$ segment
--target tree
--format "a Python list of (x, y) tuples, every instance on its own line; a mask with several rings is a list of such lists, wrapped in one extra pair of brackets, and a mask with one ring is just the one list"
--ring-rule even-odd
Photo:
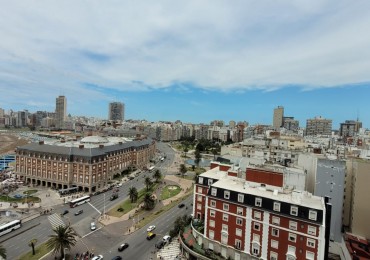
[(66, 248), (69, 250), (74, 246), (76, 245), (77, 241), (76, 239), (77, 235), (74, 230), (69, 226), (71, 225), (64, 226), (60, 225), (52, 230), (56, 233), (52, 235), (51, 234), (49, 240), (46, 245), (49, 250), (53, 250), (53, 253), (56, 254), (60, 252), (62, 260), (65, 256), (64, 255), (64, 251)]
[(131, 203), (136, 202), (138, 198), (138, 192), (136, 188), (136, 187), (131, 186), (129, 189), (129, 193), (128, 194), (131, 201)]
[(29, 241), (28, 246), (32, 247), (32, 254), (35, 255), (35, 246), (37, 242), (37, 239), (33, 239)]
[(195, 153), (195, 160), (194, 161), (197, 166), (198, 168), (199, 166), (199, 165), (201, 158), (201, 154), (199, 150), (196, 150)]
[(216, 156), (218, 153), (216, 148), (214, 148), (212, 149), (212, 153), (214, 156), (214, 161), (216, 158)]
[(186, 158), (186, 153), (190, 150), (188, 149), (188, 145), (187, 143), (183, 149), (184, 153), (184, 157)]
[(152, 184), (151, 178), (150, 177), (146, 177), (144, 182), (146, 186), (147, 191), (149, 191), (150, 187)]
[(152, 194), (148, 192), (149, 193), (146, 193), (143, 200), (144, 204), (144, 208), (147, 210), (154, 208), (155, 202), (155, 201)]
[(158, 184), (159, 181), (162, 177), (162, 175), (159, 169), (158, 169), (154, 172), (153, 176)]
[(184, 175), (187, 171), (187, 166), (186, 168), (185, 164), (181, 164), (180, 167), (180, 172), (183, 178)]
[(1, 244), (0, 247), (0, 257), (3, 257), (1, 258), (6, 259), (7, 255), (6, 254), (6, 250)]

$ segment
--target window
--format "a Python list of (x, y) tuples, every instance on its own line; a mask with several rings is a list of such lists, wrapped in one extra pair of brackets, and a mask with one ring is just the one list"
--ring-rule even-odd
[(237, 207), (237, 215), (243, 215), (244, 213), (243, 208), (241, 207)]
[(296, 234), (290, 233), (289, 232), (288, 239), (290, 242), (296, 242), (297, 236)]
[(211, 217), (215, 217), (215, 211), (214, 210), (210, 210), (210, 215)]
[(212, 207), (216, 207), (216, 201), (212, 200), (210, 202), (210, 206)]
[(222, 224), (222, 231), (227, 232), (228, 232), (228, 225), (226, 224)]
[(307, 238), (307, 247), (314, 248), (315, 248), (315, 242), (317, 242), (313, 239)]
[(293, 230), (297, 230), (297, 222), (293, 221), (289, 221), (289, 229)]
[(290, 209), (290, 214), (294, 216), (298, 216), (298, 207), (296, 206), (291, 206)]
[(310, 235), (316, 236), (316, 227), (308, 225), (308, 228), (307, 233)]
[(252, 246), (252, 253), (254, 256), (258, 256), (260, 251), (260, 247), (257, 243), (253, 243)]
[(197, 196), (197, 201), (201, 202), (202, 200), (202, 196), (200, 195)]
[(224, 197), (225, 199), (229, 199), (230, 197), (230, 191), (224, 191)]
[(261, 218), (261, 212), (257, 211), (254, 211), (254, 218), (260, 220)]
[(280, 218), (278, 217), (273, 216), (272, 219), (272, 224), (276, 225), (280, 225)]
[(210, 228), (211, 227), (215, 227), (215, 221), (214, 220), (210, 220), (209, 223)]
[(211, 194), (212, 196), (216, 196), (217, 194), (217, 188), (212, 188), (211, 190)]
[(278, 254), (275, 252), (270, 251), (270, 260), (278, 260)]
[(228, 221), (229, 217), (229, 215), (225, 213), (223, 215), (223, 221)]
[(262, 198), (255, 198), (255, 206), (260, 207), (262, 206)]
[(214, 239), (214, 231), (213, 230), (209, 230), (209, 237), (210, 239)]
[(278, 202), (274, 202), (273, 206), (273, 210), (279, 212), (280, 212), (280, 203)]
[(213, 184), (213, 180), (212, 179), (208, 179), (208, 186), (212, 185)]
[(235, 246), (237, 249), (241, 249), (241, 240), (236, 239), (235, 242)]
[(260, 235), (258, 234), (253, 234), (253, 241), (254, 241), (259, 243), (260, 241)]
[(272, 236), (278, 237), (279, 235), (279, 230), (276, 228), (272, 228)]
[(198, 189), (198, 193), (202, 193), (203, 191), (202, 187), (198, 187), (197, 191)]
[(200, 210), (202, 209), (202, 204), (197, 203), (199, 204), (197, 204), (197, 209)]
[(243, 224), (243, 220), (240, 218), (236, 218), (236, 224), (238, 225), (242, 225)]
[(238, 194), (238, 202), (243, 203), (244, 201), (244, 195), (242, 194)]
[(317, 211), (311, 210), (309, 210), (309, 219), (312, 220), (316, 221), (317, 219)]
[(236, 233), (235, 231), (236, 236), (237, 236), (241, 237), (242, 235), (242, 229), (236, 228)]
[(255, 230), (259, 231), (260, 229), (260, 223), (254, 223), (254, 230)]
[(307, 251), (306, 252), (306, 259), (310, 260), (314, 260), (315, 258), (315, 254), (313, 252)]
[(201, 184), (203, 184), (203, 177), (199, 177), (198, 179), (198, 183)]
[(225, 211), (229, 211), (229, 204), (225, 203), (223, 203), (223, 210)]
[(278, 249), (279, 244), (278, 241), (274, 240), (271, 240), (271, 247), (277, 249)]

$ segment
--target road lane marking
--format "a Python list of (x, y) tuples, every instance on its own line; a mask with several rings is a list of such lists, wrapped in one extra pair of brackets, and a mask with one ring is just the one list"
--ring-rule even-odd
[(102, 213), (94, 206), (89, 202), (87, 203), (93, 208), (100, 214)]

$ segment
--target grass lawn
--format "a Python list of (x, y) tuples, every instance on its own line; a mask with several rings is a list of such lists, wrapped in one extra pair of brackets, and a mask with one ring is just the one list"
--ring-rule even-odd
[(24, 191), (23, 193), (29, 195), (36, 193), (38, 190), (26, 190), (28, 191)]
[(176, 196), (179, 192), (180, 194), (181, 188), (179, 186), (175, 185), (169, 185), (165, 186), (161, 193), (161, 195), (160, 199), (163, 200)]
[(29, 251), (29, 252), (23, 255), (18, 259), (22, 260), (37, 260), (41, 258), (41, 257), (45, 255), (49, 252), (50, 252), (50, 249), (47, 249), (46, 242), (42, 244), (35, 247), (35, 255), (32, 255), (32, 249), (30, 246)]
[(0, 201), (3, 202), (14, 202), (21, 203), (26, 202), (27, 199), (27, 202), (39, 202), (41, 201), (39, 197), (32, 197), (32, 196), (25, 198), (21, 198), (19, 199), (2, 195), (0, 197)]
[[(131, 203), (131, 200), (129, 199), (126, 200), (114, 207), (107, 212), (108, 215), (116, 217), (120, 217), (127, 213), (131, 210), (133, 209), (143, 201), (144, 197), (144, 196), (147, 192), (146, 188), (144, 188), (139, 191), (138, 192), (138, 198), (137, 202)], [(154, 183), (148, 192), (154, 192), (158, 185), (159, 184)], [(116, 210), (119, 208), (121, 208), (124, 210), (120, 212)]]

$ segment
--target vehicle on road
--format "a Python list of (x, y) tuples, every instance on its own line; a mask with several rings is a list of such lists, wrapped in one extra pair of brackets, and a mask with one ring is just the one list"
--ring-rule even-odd
[(82, 209), (77, 211), (73, 214), (76, 216), (79, 215), (83, 213), (83, 210)]
[(74, 200), (70, 201), (70, 207), (73, 208), (79, 205), (86, 203), (90, 201), (90, 196), (88, 195), (86, 196), (84, 196), (80, 198), (78, 198)]
[(162, 240), (159, 240), (155, 245), (155, 246), (157, 249), (161, 249), (165, 244), (166, 243)]
[(0, 226), (0, 236), (1, 236), (17, 229), (21, 227), (21, 220), (14, 220), (12, 221), (7, 223)]
[(166, 234), (163, 238), (163, 240), (166, 244), (167, 242), (170, 243), (171, 241), (171, 236), (167, 235)]
[(116, 256), (111, 259), (113, 260), (122, 260), (122, 257), (120, 256)]
[(148, 232), (147, 236), (147, 240), (149, 240), (153, 239), (156, 235), (155, 233), (149, 232)]
[(94, 256), (91, 260), (102, 260), (103, 258), (103, 256), (101, 255), (96, 255), (98, 256)]
[(149, 232), (153, 231), (156, 227), (155, 225), (152, 225), (147, 228), (147, 232)]
[(69, 211), (68, 210), (64, 210), (61, 214), (61, 215), (65, 215), (69, 213)]
[(183, 208), (185, 205), (186, 204), (182, 203), (178, 205), (179, 208)]
[(90, 228), (92, 231), (96, 230), (96, 225), (93, 221), (92, 223), (91, 221)]
[(124, 243), (122, 244), (118, 247), (118, 251), (120, 251), (120, 252), (129, 247), (129, 244), (128, 243)]
[(118, 193), (115, 193), (110, 196), (110, 201), (112, 201), (118, 198)]

